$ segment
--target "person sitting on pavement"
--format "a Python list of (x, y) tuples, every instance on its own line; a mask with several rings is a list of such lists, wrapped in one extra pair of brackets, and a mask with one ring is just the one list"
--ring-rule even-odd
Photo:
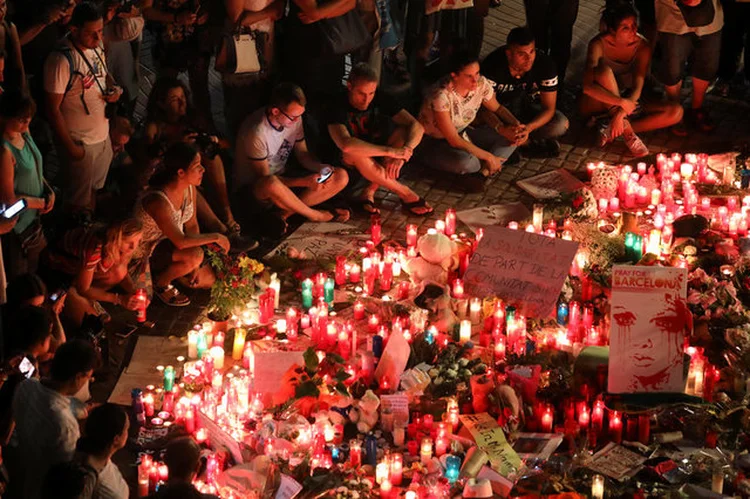
[[(417, 160), (425, 166), (457, 174), (462, 177), (464, 187), (470, 191), (482, 191), (487, 178), (499, 172), (505, 162), (519, 145), (528, 138), (525, 128), (508, 110), (499, 104), (495, 96), (494, 83), (480, 74), (480, 63), (466, 53), (458, 53), (452, 64), (452, 71), (429, 91), (420, 111), (419, 121), (425, 127), (425, 135), (415, 154)], [(493, 129), (489, 126), (471, 126), (482, 106), (499, 117), (499, 122)]]
[(679, 103), (648, 100), (641, 96), (651, 60), (651, 50), (647, 40), (637, 32), (638, 23), (637, 12), (630, 3), (620, 1), (608, 4), (602, 15), (602, 23), (607, 29), (593, 38), (589, 44), (583, 83), (583, 92), (579, 104), (580, 112), (585, 116), (598, 121), (598, 146), (603, 146), (621, 136), (630, 152), (636, 157), (645, 156), (650, 152), (636, 133), (668, 127), (680, 122), (683, 112)]
[(370, 183), (361, 193), (359, 203), (363, 211), (375, 215), (380, 211), (375, 205), (374, 196), (378, 188), (382, 187), (397, 194), (401, 200), (404, 208), (414, 215), (420, 216), (430, 214), (433, 210), (426, 201), (407, 186), (398, 181), (403, 166), (410, 160), (414, 150), (422, 139), (424, 129), (417, 119), (402, 107), (389, 99), (381, 92), (377, 92), (379, 78), (376, 72), (367, 64), (359, 63), (352, 68), (348, 78), (347, 91), (340, 96), (333, 109), (328, 128), (329, 134), (342, 153), (342, 161), (346, 166), (355, 168)]
[(230, 243), (225, 235), (218, 233), (201, 233), (197, 220), (196, 209), (196, 187), (201, 184), (205, 170), (201, 163), (201, 156), (195, 146), (182, 142), (176, 142), (165, 152), (162, 170), (156, 173), (151, 179), (152, 190), (146, 192), (136, 205), (135, 215), (143, 224), (143, 234), (141, 243), (134, 253), (130, 268), (131, 277), (138, 288), (151, 289), (151, 271), (154, 272), (153, 293), (168, 306), (188, 306), (191, 300), (173, 285), (173, 281), (184, 277), (181, 284), (193, 288), (209, 288), (216, 279), (211, 266), (203, 265), (204, 257), (203, 246), (217, 244), (223, 251), (229, 251)]
[[(481, 66), (481, 73), (497, 84), (495, 91), (498, 102), (505, 107), (524, 124), (530, 139), (517, 151), (526, 156), (549, 158), (559, 156), (560, 145), (557, 139), (567, 132), (569, 125), (568, 119), (556, 108), (559, 85), (556, 65), (550, 56), (536, 50), (533, 32), (528, 27), (518, 27), (511, 30), (507, 38), (506, 45), (498, 48), (485, 58)], [(496, 124), (498, 119), (494, 113), (487, 112), (489, 122)]]
[[(301, 88), (291, 83), (281, 83), (274, 88), (269, 104), (247, 117), (241, 126), (237, 137), (234, 170), (234, 176), (238, 205), (245, 216), (255, 212), (275, 209), (277, 215), (266, 219), (265, 235), (280, 237), (287, 232), (287, 219), (294, 214), (298, 214), (310, 221), (319, 222), (337, 221), (344, 222), (349, 219), (350, 211), (344, 208), (320, 209), (316, 207), (334, 197), (345, 188), (349, 180), (346, 170), (321, 163), (308, 149), (304, 135), (302, 117), (305, 112), (306, 98)], [(292, 152), (296, 161), (301, 167), (286, 168)]]

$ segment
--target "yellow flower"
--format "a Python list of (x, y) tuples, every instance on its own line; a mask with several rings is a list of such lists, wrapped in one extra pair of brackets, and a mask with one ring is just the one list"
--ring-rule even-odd
[(264, 265), (257, 261), (246, 256), (241, 256), (239, 262), (239, 268), (246, 269), (255, 274), (261, 273), (264, 269)]

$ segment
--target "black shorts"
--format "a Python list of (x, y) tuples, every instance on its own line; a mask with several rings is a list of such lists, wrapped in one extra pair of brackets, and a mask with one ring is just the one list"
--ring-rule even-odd
[(667, 86), (675, 85), (683, 80), (685, 64), (692, 55), (690, 75), (695, 78), (706, 81), (712, 81), (715, 77), (718, 70), (721, 47), (721, 31), (709, 35), (699, 36), (693, 33), (689, 33), (681, 35), (659, 32), (659, 39), (662, 49), (662, 57), (660, 78), (662, 83)]

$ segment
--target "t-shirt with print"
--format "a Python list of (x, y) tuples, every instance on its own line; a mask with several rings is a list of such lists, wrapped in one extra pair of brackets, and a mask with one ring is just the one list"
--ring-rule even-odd
[(657, 28), (659, 32), (681, 35), (690, 33), (694, 33), (699, 36), (709, 35), (718, 32), (722, 29), (724, 17), (721, 2), (718, 0), (703, 0), (703, 2), (711, 2), (714, 10), (714, 17), (711, 23), (704, 26), (692, 27), (687, 24), (684, 16), (680, 8), (676, 2), (680, 0), (655, 0), (655, 11)]
[(351, 136), (374, 144), (383, 145), (387, 142), (392, 126), (392, 119), (404, 108), (387, 96), (379, 92), (375, 96), (366, 110), (362, 111), (350, 105), (347, 91), (342, 93), (335, 99), (328, 124), (339, 124), (344, 125)]
[(106, 274), (112, 268), (114, 263), (109, 259), (104, 259), (102, 253), (102, 238), (96, 230), (80, 227), (66, 232), (58, 242), (50, 247), (46, 253), (46, 265), (52, 269), (62, 272), (73, 277), (83, 270), (93, 272), (100, 275)]
[(505, 106), (519, 102), (525, 97), (537, 101), (541, 92), (556, 92), (558, 88), (558, 78), (556, 66), (550, 56), (537, 51), (534, 63), (529, 71), (517, 78), (511, 74), (506, 53), (506, 46), (502, 46), (491, 53), (483, 60), (480, 72), (496, 83), (495, 92), (498, 101)]
[(435, 118), (435, 112), (447, 111), (450, 115), (451, 121), (459, 134), (473, 122), (482, 104), (492, 98), (494, 94), (494, 82), (480, 75), (477, 87), (474, 91), (469, 92), (465, 97), (460, 96), (454, 89), (449, 77), (442, 79), (429, 91), (420, 111), (419, 121), (424, 126), (426, 135), (436, 138), (445, 138), (437, 126)]
[(247, 117), (240, 127), (237, 138), (235, 150), (235, 162), (234, 175), (236, 188), (251, 184), (255, 179), (252, 161), (268, 160), (270, 175), (279, 175), (284, 173), (286, 164), (295, 144), (305, 139), (302, 120), (298, 119), (288, 127), (277, 129), (270, 122), (266, 113), (266, 108), (262, 108)]
[(103, 49), (83, 49), (79, 51), (66, 39), (60, 49), (52, 52), (45, 62), (44, 75), (44, 87), (46, 92), (54, 94), (64, 94), (60, 110), (72, 139), (87, 144), (97, 144), (109, 138), (109, 127), (105, 112), (106, 103), (102, 90), (107, 88), (105, 55)]

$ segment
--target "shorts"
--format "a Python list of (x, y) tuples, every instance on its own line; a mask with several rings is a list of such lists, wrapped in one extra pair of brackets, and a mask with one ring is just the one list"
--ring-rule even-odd
[(84, 157), (79, 160), (71, 160), (69, 163), (68, 180), (65, 191), (65, 203), (72, 207), (90, 209), (94, 204), (94, 193), (104, 187), (107, 176), (113, 157), (113, 152), (109, 137), (103, 141), (95, 144), (82, 144), (84, 151)]
[(721, 47), (721, 31), (707, 35), (699, 36), (693, 33), (678, 35), (670, 33), (659, 32), (659, 42), (662, 47), (662, 68), (660, 78), (662, 83), (667, 86), (675, 85), (682, 81), (685, 64), (692, 55), (691, 76), (704, 81), (712, 81), (715, 77), (718, 70)]

